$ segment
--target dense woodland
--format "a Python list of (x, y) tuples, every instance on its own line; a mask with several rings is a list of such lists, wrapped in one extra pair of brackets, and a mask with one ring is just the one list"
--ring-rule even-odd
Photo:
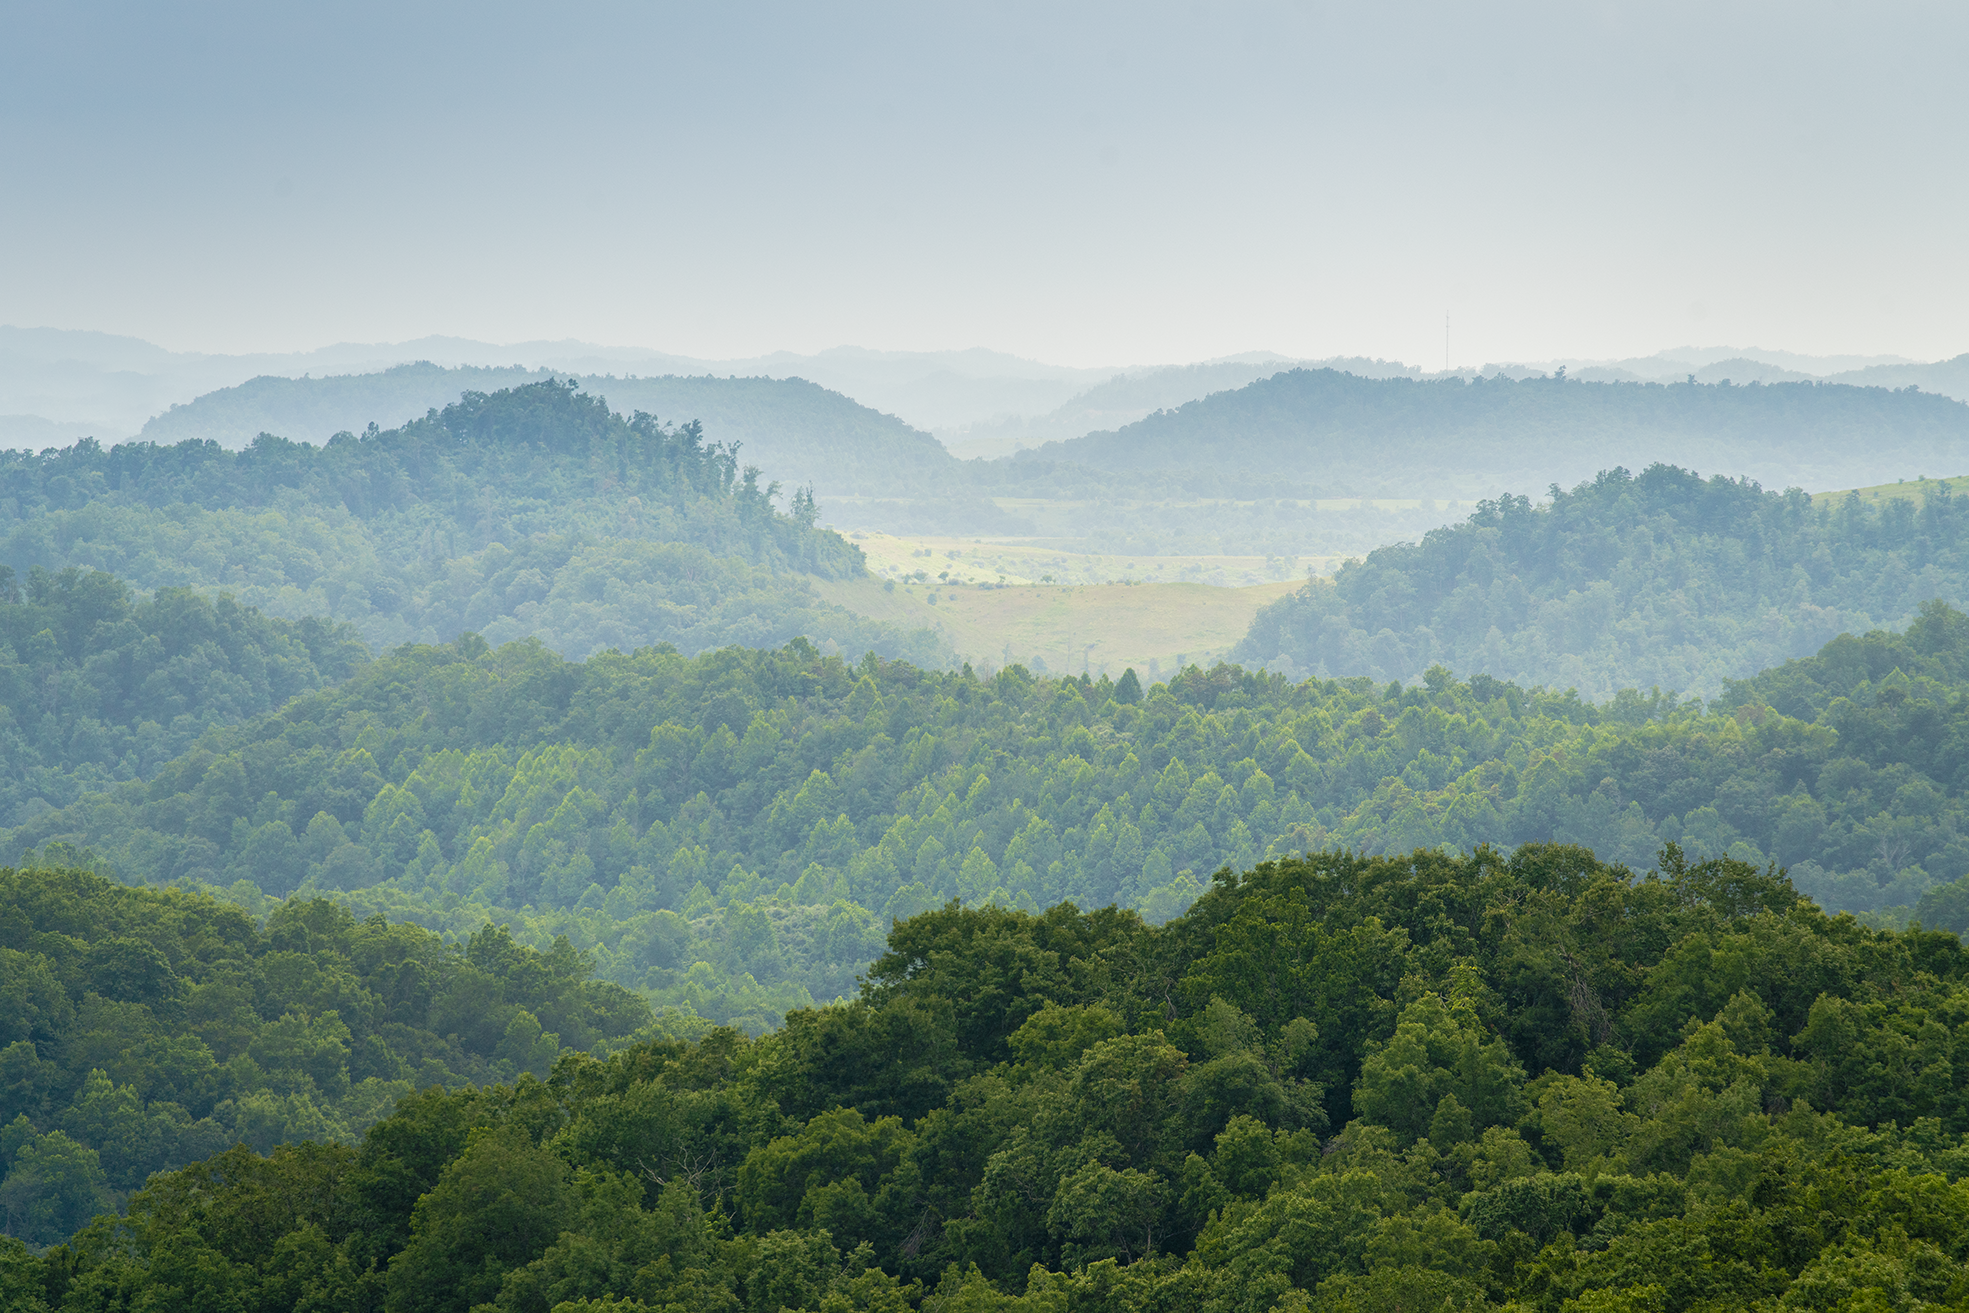
[(271, 619), (222, 595), (213, 600), (183, 588), (163, 588), (141, 599), (113, 575), (71, 567), (53, 575), (35, 567), (24, 581), (0, 564), (0, 761), (0, 825), (14, 824), (51, 805), (66, 805), (86, 790), (148, 776), (188, 749), (205, 729), (266, 713), (306, 691), (341, 681), (371, 658), (352, 628), (309, 618), (296, 623)]
[(1616, 468), (1568, 491), (1554, 488), (1547, 506), (1513, 496), (1485, 502), (1465, 522), (1428, 533), (1420, 542), (1385, 546), (1266, 609), (1233, 656), (1303, 674), (1367, 674), (1379, 679), (1413, 679), (1434, 663), (1528, 684), (1575, 687), (1596, 700), (1633, 686), (1716, 694), (1726, 682), (1813, 651), (1835, 636), (1904, 622), (1927, 600), (1969, 600), (1969, 502), (1936, 483), (1931, 497), (1866, 504), (1855, 495), (1814, 505), (1802, 492), (1771, 493), (1749, 482), (1657, 465), (1636, 476)]
[(340, 435), (319, 447), (263, 434), (242, 452), (194, 439), (168, 446), (137, 442), (106, 449), (90, 441), (40, 453), (0, 452), (0, 556), (18, 571), (92, 566), (142, 588), (220, 588), (272, 615), (352, 622), (371, 644), (448, 640), (469, 628), (505, 639), (532, 635), (571, 655), (664, 642), (692, 651), (732, 643), (783, 642), (795, 636), (929, 662), (941, 659), (934, 637), (899, 634), (819, 601), (804, 576), (845, 577), (864, 571), (859, 549), (816, 524), (817, 509), (807, 489), (793, 490), (783, 511), (755, 468), (739, 464), (737, 447), (706, 440), (698, 423), (668, 427), (644, 412), (626, 419), (569, 384), (546, 381), (487, 395), (476, 393), (399, 429)]
[[(1540, 508), (1507, 496), (1415, 545), (1380, 550), (1262, 615), (1236, 665), (1185, 669), (1165, 684), (960, 669), (930, 634), (901, 635), (820, 603), (807, 580), (864, 568), (803, 488), (786, 503), (729, 446), (544, 380), (316, 448), (263, 436), (239, 453), (203, 441), (0, 456), (0, 750), (0, 859), (0, 1041), (0, 1308), (842, 1313), (848, 1310), (1684, 1310), (1969, 1307), (1969, 1105), (1954, 1074), (1969, 1008), (1969, 617), (1959, 612), (1961, 503), (1830, 505), (1665, 466), (1607, 473)], [(1664, 388), (1633, 405), (1796, 421), (1948, 427), (1917, 393)], [(928, 486), (921, 512), (1087, 482), (1098, 472), (1029, 458)], [(1482, 396), (1506, 420), (1630, 398), (1533, 379)], [(1149, 445), (1114, 497), (1196, 484)], [(1281, 480), (1230, 520), (1292, 519)], [(1400, 394), (1447, 415), (1477, 391)]]
[(1969, 929), (1969, 729), (1969, 618), (1936, 603), (1905, 633), (1837, 639), (1820, 654), (1731, 686), (1714, 704), (1627, 692), (1604, 703), (1435, 668), (1414, 685), (1191, 668), (1164, 685), (1035, 677), (1015, 666), (990, 677), (826, 656), (807, 644), (686, 656), (657, 648), (569, 663), (536, 644), (406, 646), (266, 717), (213, 731), (154, 774), (36, 815), (0, 837), (8, 852), (65, 843), (129, 882), (214, 889), (256, 910), (267, 896), (334, 894), (353, 907), (463, 937), (491, 919), (540, 949), (561, 935), (596, 959), (602, 977), (755, 1032), (797, 1007), (847, 994), (892, 921), (955, 899), (1040, 910), (1059, 902), (1136, 907), (1158, 922), (1182, 910), (1218, 869), (1335, 845), (1367, 853), (1570, 841), (1639, 869), (1668, 841), (1695, 855), (1783, 865), (1823, 907)]
[(0, 1264), (11, 1308), (456, 1311), (843, 1310), (1545, 1310), (1904, 1309), (1960, 1307), (1969, 1294), (1969, 1102), (1953, 1072), (1969, 1058), (1969, 954), (1951, 933), (1876, 933), (1800, 900), (1783, 879), (1728, 860), (1689, 866), (1672, 850), (1641, 880), (1576, 848), (1531, 846), (1464, 857), (1327, 855), (1223, 875), (1187, 914), (1158, 929), (1129, 913), (946, 908), (897, 925), (859, 997), (754, 1040), (730, 1030), (559, 1060), (549, 1077), (475, 1089), (423, 1088), (354, 1144), (232, 1150), (149, 1182), (127, 1209), (36, 1258), (17, 1245)]
[(491, 926), (451, 943), (413, 925), (355, 920), (345, 908), (323, 900), (291, 899), (260, 924), (233, 905), (175, 891), (130, 889), (78, 870), (0, 870), (0, 1216), (7, 1234), (44, 1245), (62, 1240), (96, 1213), (122, 1205), (150, 1174), (244, 1145), (263, 1154), (288, 1141), (351, 1142), (419, 1087), (458, 1087), (548, 1072), (565, 1046), (591, 1048), (651, 1031), (648, 1003), (628, 990), (589, 979), (592, 965), (562, 940), (539, 954)]

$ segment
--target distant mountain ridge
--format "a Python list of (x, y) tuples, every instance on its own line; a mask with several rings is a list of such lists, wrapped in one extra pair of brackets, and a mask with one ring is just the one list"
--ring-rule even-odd
[(542, 370), (600, 377), (623, 374), (801, 377), (852, 396), (875, 409), (900, 414), (924, 429), (967, 424), (1005, 413), (1040, 414), (1114, 375), (1116, 369), (1059, 366), (982, 348), (939, 351), (887, 351), (847, 346), (806, 354), (783, 351), (745, 358), (712, 359), (636, 347), (610, 346), (570, 339), (499, 344), (436, 335), (398, 343), (339, 343), (308, 352), (228, 354), (173, 351), (136, 338), (98, 332), (0, 326), (0, 415), (20, 422), (0, 425), (0, 446), (15, 432), (39, 432), (29, 420), (52, 421), (60, 431), (111, 440), (135, 433), (152, 417), (211, 392), (264, 376), (283, 378), (376, 373), (421, 360), (449, 368)]
[(1421, 370), (1396, 362), (1358, 357), (1339, 357), (1316, 361), (1294, 360), (1267, 352), (1253, 356), (1121, 373), (1077, 395), (1049, 413), (1035, 417), (1010, 416), (939, 434), (957, 455), (971, 458), (1000, 456), (1051, 441), (1059, 441), (1132, 423), (1160, 409), (1178, 406), (1221, 391), (1231, 391), (1292, 368), (1332, 368), (1367, 378), (1420, 377)]
[(1128, 426), (1020, 452), (1011, 462), (1054, 462), (1109, 471), (1198, 470), (1220, 481), (1239, 470), (1255, 488), (1270, 480), (1316, 480), (1347, 486), (1353, 496), (1461, 497), (1540, 491), (1552, 484), (1570, 485), (1615, 464), (1679, 463), (1758, 480), (1770, 486), (1842, 487), (1969, 465), (1969, 405), (1931, 393), (1815, 382), (1746, 386), (1580, 382), (1564, 378), (1368, 379), (1328, 369), (1287, 372), (1155, 414)]

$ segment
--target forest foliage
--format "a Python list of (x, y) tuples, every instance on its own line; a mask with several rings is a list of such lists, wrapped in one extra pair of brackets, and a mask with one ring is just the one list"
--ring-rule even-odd
[(481, 1086), (529, 1072), (545, 1077), (564, 1048), (596, 1048), (649, 1030), (650, 1007), (629, 990), (590, 979), (593, 965), (562, 940), (537, 953), (491, 925), (452, 943), (413, 925), (357, 920), (343, 907), (321, 899), (290, 899), (262, 923), (231, 904), (176, 890), (136, 890), (72, 868), (0, 869), (0, 1212), (7, 1234), (44, 1245), (62, 1240), (97, 1213), (123, 1205), (149, 1176), (242, 1145), (262, 1154), (291, 1141), (351, 1143), (417, 1088)]
[(72, 567), (53, 574), (36, 567), (21, 581), (9, 566), (0, 565), (0, 757), (9, 767), (0, 778), (0, 824), (10, 824), (121, 779), (145, 778), (187, 749), (209, 726), (232, 724), (275, 709), (303, 692), (341, 682), (371, 656), (352, 628), (310, 618), (295, 622), (271, 619), (224, 596), (212, 600), (182, 588), (164, 588), (145, 598), (111, 575)]
[(137, 441), (106, 449), (91, 440), (39, 453), (0, 452), (0, 557), (19, 571), (90, 566), (147, 590), (175, 587), (230, 591), (239, 602), (291, 620), (311, 615), (354, 624), (372, 645), (448, 640), (469, 628), (502, 638), (534, 636), (571, 655), (666, 641), (691, 652), (732, 642), (785, 641), (794, 636), (933, 663), (944, 655), (933, 636), (898, 634), (822, 602), (801, 576), (850, 577), (865, 570), (859, 549), (817, 523), (810, 489), (793, 489), (781, 509), (778, 487), (739, 460), (738, 445), (707, 440), (700, 424), (668, 425), (641, 411), (627, 418), (569, 384), (550, 380), (489, 394), (475, 393), (394, 430), (339, 434), (320, 447), (263, 434), (241, 452), (194, 439), (167, 446)]
[(1733, 686), (1712, 704), (1628, 691), (1604, 702), (1433, 668), (1415, 685), (1357, 679), (1292, 682), (1272, 672), (1189, 668), (1165, 684), (1038, 678), (1015, 666), (987, 678), (865, 657), (854, 664), (806, 645), (685, 655), (657, 648), (569, 663), (535, 644), (406, 646), (266, 717), (214, 730), (155, 774), (40, 814), (0, 836), (10, 854), (66, 843), (132, 883), (208, 888), (258, 911), (267, 897), (319, 894), (462, 937), (490, 919), (541, 949), (563, 934), (611, 981), (652, 991), (653, 1000), (757, 1032), (801, 1005), (848, 995), (893, 920), (944, 904), (1131, 906), (1160, 922), (1183, 910), (1218, 869), (1336, 845), (1367, 853), (1568, 841), (1639, 868), (1669, 841), (1695, 855), (1781, 865), (1822, 906), (1969, 930), (1969, 619), (1935, 603), (1905, 633), (1842, 637), (1818, 654)]
[(1577, 848), (1528, 845), (1511, 854), (1318, 855), (1221, 875), (1188, 913), (1157, 929), (1128, 912), (947, 907), (898, 924), (859, 996), (752, 1040), (733, 1030), (559, 1060), (548, 1077), (476, 1089), (421, 1089), (355, 1145), (295, 1144), (264, 1157), (236, 1149), (149, 1182), (127, 1209), (36, 1258), (17, 1246), (0, 1265), (14, 1307), (380, 1310), (385, 1313), (1012, 1311), (1507, 1309), (1522, 1312), (1956, 1308), (1969, 1296), (1969, 1101), (1954, 1074), (1969, 1057), (1969, 956), (1954, 934), (1877, 932), (1822, 913), (1781, 878), (1727, 859), (1691, 865), (1672, 849), (1640, 879)]
[(1938, 598), (1960, 606), (1969, 596), (1969, 500), (1941, 490), (1920, 504), (1897, 499), (1870, 506), (1855, 496), (1816, 506), (1801, 491), (1767, 492), (1753, 483), (1656, 464), (1637, 476), (1615, 468), (1568, 491), (1553, 487), (1549, 505), (1509, 496), (1485, 502), (1464, 523), (1431, 531), (1418, 542), (1383, 547), (1265, 609), (1232, 658), (1307, 674), (1367, 674), (1379, 679), (1413, 679), (1433, 664), (1527, 684), (1573, 687), (1598, 701), (1623, 688), (1658, 688), (1715, 696), (1725, 683), (1814, 651), (1837, 635), (1908, 622), (1922, 603)]

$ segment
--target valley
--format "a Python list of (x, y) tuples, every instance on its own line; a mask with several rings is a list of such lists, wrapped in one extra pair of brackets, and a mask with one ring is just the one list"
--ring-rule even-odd
[[(933, 579), (927, 582), (879, 583), (872, 579), (820, 582), (815, 588), (822, 598), (884, 625), (937, 632), (961, 658), (987, 672), (1011, 663), (1025, 664), (1037, 672), (1115, 678), (1132, 666), (1143, 679), (1162, 679), (1189, 664), (1208, 665), (1225, 659), (1262, 608), (1302, 586), (1293, 580), (1235, 586), (1193, 582), (1017, 583), (955, 586)], [(1182, 563), (1184, 568), (1215, 573), (1226, 569), (1226, 561), (1203, 558)]]
[[(1919, 1112), (1924, 1154), (1835, 1053), (1894, 1049), (1912, 956), (1924, 1009), (1957, 1010), (1969, 967), (1969, 501), (1938, 480), (1815, 497), (1659, 462), (1528, 495), (1397, 495), (1297, 451), (1289, 478), (1175, 464), (1110, 471), (1033, 456), (958, 463), (930, 437), (807, 383), (697, 379), (615, 390), (716, 424), (631, 412), (567, 379), (525, 377), (392, 427), (303, 441), (94, 444), (0, 456), (0, 804), (0, 1211), (0, 1290), (156, 1289), (174, 1254), (194, 1252), (227, 1306), (334, 1310), (446, 1308), (590, 1310), (537, 1293), (635, 1289), (656, 1305), (908, 1311), (941, 1299), (1107, 1298), (1110, 1269), (1147, 1292), (1127, 1312), (1263, 1294), (1211, 1256), (1260, 1244), (1232, 1228), (1378, 1180), (1388, 1227), (1464, 1227), (1455, 1243), (1541, 1253), (1517, 1192), (1539, 1189), (1611, 1233), (1658, 1224), (1626, 1194), (1564, 1183), (1641, 1173), (1684, 1200), (1712, 1188), (1660, 1099), (1798, 1099), (1937, 1176), (1957, 1170), (1969, 1117), (1938, 1080), (1885, 1078), (1883, 1097)], [(278, 1239), (294, 1259), (186, 1235), (174, 1199), (218, 1217), (270, 1179), (335, 1211)], [(1954, 411), (1800, 390), (1824, 450), (1879, 422), (1902, 424), (1898, 460), (1952, 440)], [(433, 1216), (482, 1223), (468, 1179), (541, 1205), (526, 1221), (563, 1238), (489, 1267)], [(1508, 380), (1484, 400), (1629, 426), (1652, 397)], [(1213, 405), (1269, 408), (1276, 454), (1327, 423), (1320, 399), (1356, 383), (1301, 378)], [(1473, 1307), (1540, 1282), (1518, 1261), (1427, 1272), (1426, 1304)], [(1816, 1154), (1818, 1123), (1748, 1112), (1711, 1152)], [(1146, 1262), (1113, 1222), (1021, 1222), (1031, 1190), (1061, 1219), (1116, 1199), (1185, 1252)], [(1378, 1300), (1412, 1269), (1341, 1257), (1319, 1289)], [(1127, 1141), (1096, 1126), (1113, 1080), (1162, 1101)], [(1702, 422), (1770, 421), (1759, 396), (1678, 400)], [(1353, 423), (1367, 433), (1416, 400), (1396, 378)], [(1616, 960), (1600, 919), (1614, 906), (1646, 932)], [(757, 1256), (777, 1245), (812, 1257), (768, 1289)], [(1571, 1139), (1575, 1106), (1624, 1108), (1614, 1128)], [(933, 1134), (980, 1151), (916, 1175)], [(1444, 1051), (1420, 1103), (1404, 1091), (1431, 1046)], [(1709, 965), (1762, 955), (1758, 989)], [(642, 1264), (617, 1278), (561, 1245)], [(1788, 984), (1796, 960), (1849, 963)]]
[(1969, 1313), (1969, 246), (1962, 239), (1969, 5), (1490, 6), (1419, 4), (15, 6), (0, 50), (0, 797), (0, 1313)]

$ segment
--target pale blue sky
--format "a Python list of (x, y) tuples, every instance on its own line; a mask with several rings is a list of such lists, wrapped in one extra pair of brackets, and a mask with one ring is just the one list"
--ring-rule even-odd
[(1447, 309), (1455, 363), (1646, 352), (1691, 341), (1936, 358), (1969, 350), (1968, 6), (1956, 4), (1129, 4), (1106, 5), (215, 4), (11, 6), (0, 53), (0, 322), (129, 332), (175, 348), (244, 351), (448, 333), (498, 341), (567, 336), (715, 357), (853, 343), (911, 350), (985, 345), (1076, 366), (1186, 360), (1263, 347), (1303, 357), (1358, 352), (1439, 367)]

